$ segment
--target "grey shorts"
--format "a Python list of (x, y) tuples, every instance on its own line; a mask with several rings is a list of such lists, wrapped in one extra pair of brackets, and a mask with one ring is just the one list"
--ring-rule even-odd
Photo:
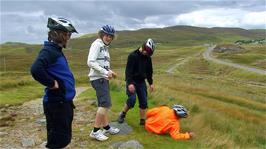
[(98, 107), (103, 107), (110, 108), (112, 106), (111, 101), (110, 93), (109, 88), (109, 81), (103, 78), (102, 78), (100, 79), (99, 79), (91, 81), (91, 84), (94, 89), (95, 89), (97, 97), (98, 103)]

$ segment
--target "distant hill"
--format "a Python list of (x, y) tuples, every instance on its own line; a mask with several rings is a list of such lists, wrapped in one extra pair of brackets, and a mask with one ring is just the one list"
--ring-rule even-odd
[[(209, 28), (198, 27), (188, 26), (170, 26), (172, 27), (158, 28), (146, 28), (133, 31), (123, 30), (125, 31), (118, 31), (118, 36), (117, 40), (114, 40), (112, 46), (115, 47), (135, 47), (141, 44), (145, 39), (150, 38), (154, 39), (156, 43), (164, 44), (170, 46), (180, 46), (195, 45), (207, 43), (232, 43), (238, 40), (245, 40), (261, 38), (265, 37), (266, 30), (261, 29), (259, 30), (249, 30), (238, 28), (223, 28), (219, 27)], [(97, 38), (97, 34), (89, 34), (81, 37), (72, 39), (69, 45), (74, 49), (87, 49), (91, 42)]]
[[(172, 27), (158, 28), (147, 28), (131, 31), (127, 30), (119, 31), (117, 33), (117, 39), (112, 42), (112, 47), (132, 47), (136, 48), (138, 46), (142, 44), (142, 42), (148, 38), (151, 38), (155, 40), (155, 42), (165, 46), (182, 46), (199, 45), (207, 43), (233, 43), (239, 40), (251, 40), (265, 38), (266, 30), (264, 29), (255, 29), (249, 30), (238, 28), (225, 28), (219, 27), (209, 28), (189, 26), (170, 26)], [(92, 34), (86, 34), (80, 37), (71, 39), (69, 43), (69, 48), (83, 50), (88, 48), (93, 41), (97, 38), (97, 32)], [(10, 47), (14, 46), (17, 47), (21, 46), (22, 47), (27, 47), (32, 45), (16, 42), (8, 42), (0, 45), (3, 48), (7, 46)]]

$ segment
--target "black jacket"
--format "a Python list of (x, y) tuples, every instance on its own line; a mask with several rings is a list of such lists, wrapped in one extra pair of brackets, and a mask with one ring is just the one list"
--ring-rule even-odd
[(126, 76), (126, 80), (128, 84), (134, 83), (134, 82), (138, 83), (143, 81), (147, 78), (148, 83), (151, 85), (153, 84), (152, 73), (153, 75), (153, 70), (151, 57), (143, 55), (140, 52), (138, 48), (137, 50), (136, 50), (129, 54), (127, 62), (125, 74)]

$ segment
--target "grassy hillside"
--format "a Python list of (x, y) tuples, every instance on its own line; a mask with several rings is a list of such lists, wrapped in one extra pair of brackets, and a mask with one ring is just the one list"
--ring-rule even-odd
[[(101, 143), (88, 139), (88, 135), (80, 132), (80, 128), (89, 132), (92, 127), (85, 124), (78, 127), (73, 128), (75, 140), (72, 146), (77, 147), (85, 144), (87, 148), (105, 148), (113, 141), (124, 141), (130, 139), (135, 139), (141, 142), (145, 148), (163, 149), (176, 148), (266, 148), (266, 106), (265, 102), (266, 92), (266, 80), (265, 75), (260, 75), (217, 64), (207, 61), (202, 58), (202, 52), (207, 48), (202, 45), (208, 43), (213, 43), (217, 44), (226, 43), (231, 43), (241, 39), (255, 39), (260, 38), (265, 35), (265, 31), (251, 30), (247, 30), (235, 28), (203, 28), (184, 26), (177, 26), (158, 29), (143, 29), (135, 31), (122, 31), (118, 32), (118, 37), (110, 47), (111, 62), (111, 66), (119, 75), (117, 79), (111, 81), (111, 92), (113, 101), (113, 105), (110, 119), (115, 120), (123, 105), (126, 97), (124, 90), (125, 86), (124, 77), (124, 72), (127, 56), (130, 52), (142, 43), (145, 38), (152, 37), (157, 43), (157, 50), (153, 56), (154, 72), (154, 79), (156, 91), (149, 95), (149, 106), (153, 107), (165, 104), (170, 106), (176, 103), (182, 104), (188, 108), (190, 112), (190, 117), (181, 121), (182, 131), (194, 131), (197, 137), (191, 141), (174, 141), (167, 135), (158, 136), (147, 132), (137, 124), (138, 114), (137, 105), (128, 115), (126, 119), (128, 123), (132, 126), (134, 130), (132, 134), (123, 136), (113, 136), (107, 143)], [(0, 77), (1, 81), (0, 86), (0, 107), (6, 104), (20, 104), (28, 100), (34, 99), (41, 96), (43, 87), (34, 81), (29, 74), (29, 69), (39, 50), (42, 45), (30, 45), (18, 43), (1, 44), (0, 63)], [(64, 51), (69, 61), (70, 66), (74, 73), (78, 86), (89, 86), (88, 81), (88, 68), (86, 64), (88, 48), (92, 41), (95, 40), (96, 35), (92, 34), (71, 40), (70, 45), (71, 50)], [(245, 47), (249, 51), (240, 55), (221, 55), (219, 58), (232, 60), (233, 62), (256, 66), (263, 66), (259, 62), (265, 60), (265, 48), (259, 46), (253, 45)], [(84, 109), (92, 109), (86, 103), (88, 99), (95, 99), (95, 92), (91, 89), (89, 89), (79, 97), (85, 100), (79, 105), (88, 106)], [(175, 65), (172, 74), (166, 72)], [(259, 61), (255, 60), (259, 57)]]
[(236, 63), (250, 66), (262, 69), (266, 69), (266, 46), (265, 44), (261, 45), (254, 45), (250, 44), (252, 45), (244, 45), (242, 46), (244, 50), (234, 53), (231, 52), (227, 53), (215, 53), (215, 56), (220, 59), (222, 59)]
[[(197, 45), (207, 43), (221, 43), (228, 42), (232, 43), (240, 39), (248, 39), (265, 38), (265, 31), (249, 30), (242, 29), (238, 28), (205, 28), (186, 26), (174, 26), (172, 27), (161, 28), (151, 29), (142, 29), (134, 31), (118, 31), (118, 35), (117, 40), (114, 41), (112, 47), (124, 48), (125, 47), (135, 47), (139, 45), (148, 38), (153, 38), (156, 42), (166, 46), (186, 46)], [(70, 45), (73, 49), (87, 49), (89, 44), (95, 39), (97, 35), (93, 34), (95, 36), (83, 36), (81, 39), (79, 38), (71, 40)]]

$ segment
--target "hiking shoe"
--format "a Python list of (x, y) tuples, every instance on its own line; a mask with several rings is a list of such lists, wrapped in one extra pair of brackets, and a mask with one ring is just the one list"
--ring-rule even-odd
[(119, 115), (117, 122), (118, 120), (118, 123), (123, 123), (126, 115), (124, 112), (121, 112)]
[(145, 119), (140, 119), (140, 123), (138, 124), (142, 125), (145, 125)]
[(96, 131), (98, 132), (93, 132), (93, 129), (90, 134), (90, 137), (95, 139), (99, 141), (104, 141), (108, 139), (108, 137), (104, 135), (103, 131), (101, 130)]
[(103, 128), (103, 132), (102, 130), (103, 134), (108, 133), (113, 135), (119, 133), (120, 131), (120, 129), (112, 127), (111, 126), (108, 130), (104, 129)]

